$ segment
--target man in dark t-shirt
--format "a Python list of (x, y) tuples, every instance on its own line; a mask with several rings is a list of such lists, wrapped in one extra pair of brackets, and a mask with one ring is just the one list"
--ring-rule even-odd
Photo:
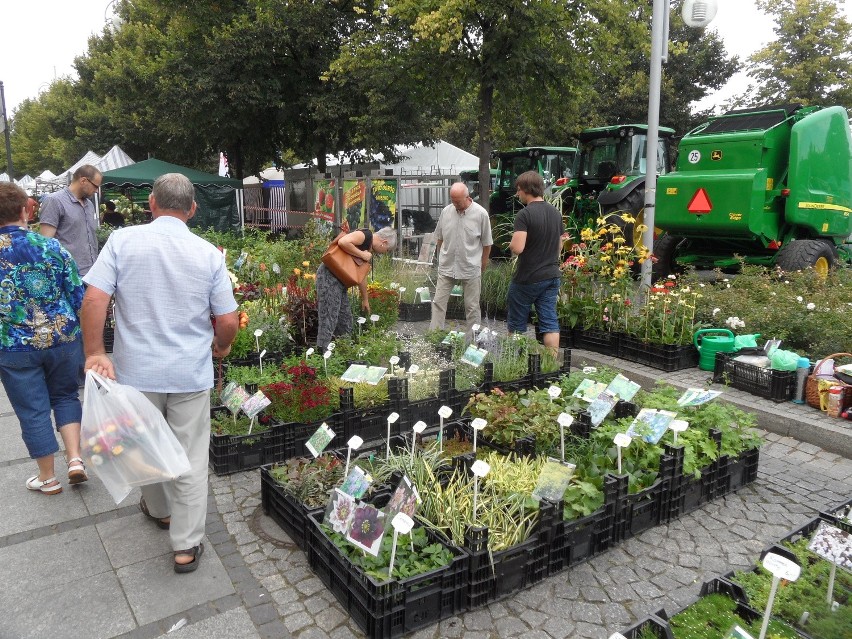
[(543, 335), (544, 345), (557, 354), (559, 344), (559, 327), (556, 309), (561, 280), (559, 263), (564, 225), (559, 210), (543, 200), (544, 182), (536, 171), (527, 171), (519, 176), (516, 182), (517, 196), (525, 206), (515, 217), (514, 231), (509, 247), (512, 253), (518, 256), (518, 262), (508, 293), (508, 330), (513, 333), (522, 333), (526, 331), (531, 306), (535, 305), (539, 321), (539, 330)]

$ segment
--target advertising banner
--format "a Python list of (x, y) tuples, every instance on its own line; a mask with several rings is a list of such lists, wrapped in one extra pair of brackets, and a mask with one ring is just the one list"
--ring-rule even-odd
[(343, 200), (344, 218), (348, 223), (350, 230), (354, 230), (367, 227), (366, 212), (366, 182), (363, 180), (343, 180)]
[(396, 215), (398, 188), (398, 180), (372, 179), (371, 184), (370, 194), (368, 205), (369, 219), (371, 230), (378, 230), (388, 226), (392, 226)]

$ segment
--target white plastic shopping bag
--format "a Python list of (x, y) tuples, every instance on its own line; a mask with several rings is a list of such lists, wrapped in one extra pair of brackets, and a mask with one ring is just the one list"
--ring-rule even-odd
[(81, 449), (87, 465), (102, 481), (117, 505), (127, 496), (133, 487), (173, 480), (191, 468), (186, 454), (162, 415), (144, 395), (134, 388), (111, 381), (90, 370), (86, 373), (81, 430)]

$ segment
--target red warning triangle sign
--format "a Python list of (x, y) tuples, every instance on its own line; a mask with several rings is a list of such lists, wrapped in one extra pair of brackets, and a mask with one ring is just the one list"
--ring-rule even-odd
[(695, 193), (689, 203), (687, 208), (688, 212), (698, 214), (704, 214), (709, 213), (712, 209), (712, 204), (707, 193), (704, 188), (699, 188)]

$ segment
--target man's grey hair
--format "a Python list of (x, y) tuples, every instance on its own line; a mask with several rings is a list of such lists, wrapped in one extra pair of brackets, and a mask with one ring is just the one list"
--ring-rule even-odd
[(191, 210), (194, 199), (194, 189), (190, 179), (179, 173), (168, 173), (161, 176), (154, 182), (152, 194), (159, 208), (165, 210), (180, 211), (187, 213)]
[(387, 250), (392, 252), (395, 248), (397, 243), (397, 234), (396, 230), (390, 227), (385, 227), (377, 231), (376, 231), (374, 235), (386, 241), (387, 243)]

